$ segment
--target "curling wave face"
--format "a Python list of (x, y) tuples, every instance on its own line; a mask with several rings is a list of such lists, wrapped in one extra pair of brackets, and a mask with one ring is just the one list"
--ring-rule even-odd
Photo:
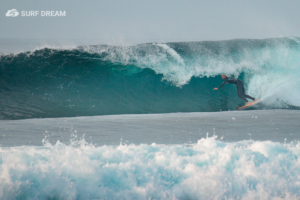
[(29, 52), (14, 54), (0, 54), (0, 93), (2, 97), (0, 101), (0, 119), (14, 119), (44, 117), (62, 117), (117, 114), (181, 112), (191, 112), (233, 110), (245, 103), (237, 97), (235, 86), (226, 86), (219, 91), (211, 90), (220, 85), (222, 81), (219, 75), (223, 73), (238, 77), (244, 81), (248, 94), (262, 100), (265, 108), (272, 109), (277, 108), (298, 109), (300, 105), (300, 78), (300, 51), (299, 38), (275, 38), (277, 39), (254, 40), (240, 40), (172, 43), (160, 44), (155, 43), (132, 46), (111, 46), (105, 45), (85, 46), (69, 49), (55, 49), (45, 48)]
[(300, 155), (300, 144), (283, 144), (271, 142), (248, 141), (229, 143), (220, 142), (214, 138), (203, 138), (195, 144), (187, 145), (160, 145), (152, 144), (108, 146), (95, 146), (82, 140), (73, 141), (70, 145), (58, 142), (54, 146), (45, 141), (44, 147), (27, 146), (0, 148), (0, 191), (0, 199), (145, 199), (274, 199), (299, 199), (300, 193), (299, 177), (300, 173), (300, 163), (298, 159)]

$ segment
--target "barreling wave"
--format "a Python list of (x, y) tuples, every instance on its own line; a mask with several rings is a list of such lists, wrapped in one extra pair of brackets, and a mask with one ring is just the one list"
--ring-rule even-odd
[(85, 46), (69, 49), (57, 49), (45, 48), (29, 52), (14, 54), (0, 54), (0, 119), (15, 119), (45, 117), (62, 117), (119, 114), (142, 113), (191, 112), (205, 112), (225, 110), (234, 110), (245, 103), (238, 97), (234, 86), (225, 86), (217, 92), (211, 89), (220, 85), (222, 81), (219, 75), (223, 73), (238, 77), (243, 80), (248, 94), (262, 100), (263, 108), (272, 109), (277, 108), (298, 109), (300, 105), (300, 49), (299, 38), (276, 38), (276, 39), (215, 41), (168, 43), (164, 44), (150, 43), (133, 46), (111, 46), (105, 45)]

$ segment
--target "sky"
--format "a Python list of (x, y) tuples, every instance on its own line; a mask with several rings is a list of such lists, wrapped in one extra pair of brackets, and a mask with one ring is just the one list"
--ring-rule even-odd
[[(296, 36), (300, 36), (300, 28), (299, 24), (300, 14), (299, 10), (300, 6), (300, 0), (233, 0), (129, 0), (8, 0), (0, 0), (0, 39), (50, 39), (84, 41), (84, 40), (97, 41), (97, 43), (113, 44), (155, 42), (199, 41), (210, 40), (222, 40), (246, 38), (256, 39), (277, 37)], [(44, 17), (40, 16), (32, 17), (21, 17), (21, 11), (66, 11), (66, 17)], [(6, 11), (16, 8), (20, 15), (16, 17), (6, 17)]]

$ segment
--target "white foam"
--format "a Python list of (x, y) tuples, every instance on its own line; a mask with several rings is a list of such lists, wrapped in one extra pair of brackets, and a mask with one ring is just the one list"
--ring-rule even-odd
[(229, 143), (225, 143), (218, 141), (214, 138), (200, 139), (197, 144), (185, 145), (142, 145), (97, 146), (87, 144), (84, 140), (74, 141), (69, 145), (58, 142), (54, 145), (46, 142), (44, 147), (27, 146), (4, 148), (0, 148), (0, 199), (45, 199), (49, 198), (68, 199), (195, 199), (299, 199), (300, 193), (300, 162), (298, 158), (300, 154), (300, 144), (283, 144), (271, 142), (262, 142), (248, 141)]

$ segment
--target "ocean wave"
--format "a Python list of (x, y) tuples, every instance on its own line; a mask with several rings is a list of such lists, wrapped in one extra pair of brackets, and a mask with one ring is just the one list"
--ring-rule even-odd
[(150, 145), (142, 144), (138, 145), (98, 146), (86, 143), (84, 139), (80, 140), (73, 140), (69, 146), (58, 141), (54, 146), (45, 141), (43, 147), (27, 146), (0, 148), (0, 177), (1, 199), (299, 199), (300, 193), (299, 177), (300, 165), (298, 158), (300, 154), (300, 148), (299, 143), (284, 144), (268, 141), (246, 141), (227, 143), (219, 141), (213, 137), (200, 139), (196, 144), (184, 145), (158, 145), (154, 143)]
[(33, 51), (14, 54), (0, 54), (0, 92), (2, 96), (0, 110), (0, 119), (14, 119), (38, 117), (62, 117), (113, 114), (148, 113), (179, 112), (191, 112), (233, 110), (245, 103), (237, 97), (235, 86), (225, 86), (219, 91), (212, 91), (212, 88), (219, 86), (223, 80), (218, 76), (223, 73), (243, 79), (248, 94), (262, 100), (263, 106), (259, 108), (274, 109), (278, 108), (299, 109), (300, 105), (299, 86), (300, 64), (300, 47), (298, 38), (277, 38), (261, 40), (240, 40), (168, 43), (164, 44), (152, 43), (129, 46), (94, 45), (67, 49), (44, 48)]

